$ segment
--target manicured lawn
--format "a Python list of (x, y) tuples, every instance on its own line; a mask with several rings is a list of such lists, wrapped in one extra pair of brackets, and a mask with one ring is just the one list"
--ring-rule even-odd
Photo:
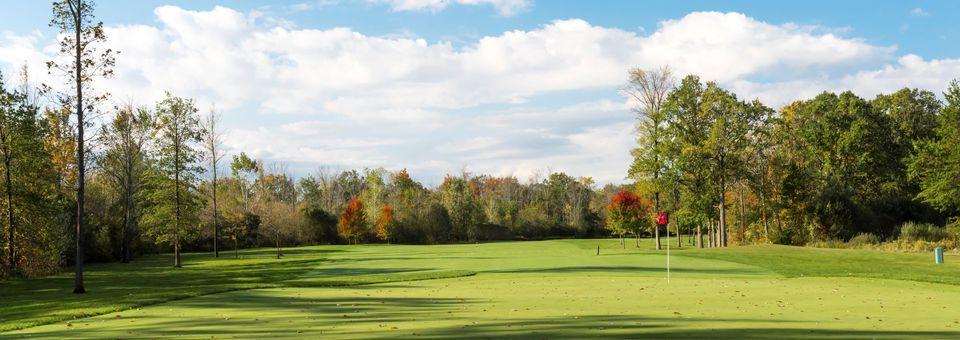
[[(671, 280), (666, 279), (664, 254), (652, 251), (649, 239), (638, 250), (630, 240), (624, 251), (616, 240), (557, 240), (553, 241), (424, 246), (385, 245), (308, 247), (288, 250), (283, 260), (272, 258), (269, 250), (244, 252), (242, 259), (212, 259), (206, 254), (190, 254), (183, 269), (170, 269), (168, 256), (150, 257), (129, 265), (114, 264), (90, 267), (87, 296), (69, 295), (69, 276), (0, 283), (0, 330), (48, 324), (0, 334), (0, 337), (107, 338), (183, 336), (209, 338), (319, 337), (354, 338), (387, 337), (555, 337), (820, 338), (960, 338), (960, 285), (960, 264), (955, 261), (936, 267), (927, 255), (767, 246), (671, 250)], [(82, 313), (105, 315), (72, 319)]]

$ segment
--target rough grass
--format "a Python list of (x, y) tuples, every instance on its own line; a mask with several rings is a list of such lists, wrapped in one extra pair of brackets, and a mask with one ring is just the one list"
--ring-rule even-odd
[[(960, 259), (948, 256), (946, 265), (934, 266), (932, 256), (859, 250), (758, 246), (713, 249), (671, 248), (671, 280), (666, 280), (664, 252), (654, 252), (648, 239), (638, 249), (630, 239), (623, 250), (617, 240), (556, 240), (548, 241), (426, 246), (329, 246), (292, 249), (282, 261), (272, 258), (270, 251), (248, 251), (241, 260), (209, 258), (208, 254), (190, 254), (183, 269), (171, 269), (168, 256), (146, 258), (129, 265), (113, 264), (90, 267), (87, 296), (69, 295), (69, 276), (0, 283), (0, 328), (9, 329), (62, 320), (48, 325), (4, 333), (0, 337), (82, 338), (235, 337), (257, 338), (320, 337), (349, 338), (408, 337), (599, 338), (960, 338), (960, 317), (950, 311), (960, 303)], [(165, 300), (176, 300), (141, 308), (130, 308)], [(78, 315), (105, 314), (96, 317), (72, 319)]]

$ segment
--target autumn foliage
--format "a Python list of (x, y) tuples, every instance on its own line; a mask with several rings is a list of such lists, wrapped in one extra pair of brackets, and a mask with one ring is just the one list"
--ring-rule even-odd
[(393, 208), (389, 204), (385, 204), (381, 210), (378, 218), (375, 223), (375, 230), (377, 238), (384, 241), (389, 241), (394, 229), (395, 222)]
[(623, 235), (629, 233), (637, 234), (647, 225), (650, 209), (650, 204), (632, 192), (625, 190), (621, 190), (612, 197), (608, 206), (608, 227), (614, 234)]
[(352, 240), (355, 244), (362, 235), (365, 226), (367, 222), (364, 210), (363, 202), (357, 198), (352, 198), (345, 208), (339, 219), (338, 226), (338, 233), (343, 239)]

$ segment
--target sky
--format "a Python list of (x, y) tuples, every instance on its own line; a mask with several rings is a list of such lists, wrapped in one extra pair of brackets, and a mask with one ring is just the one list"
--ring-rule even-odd
[[(532, 178), (560, 170), (572, 176), (589, 176), (599, 184), (624, 182), (636, 138), (631, 104), (620, 93), (629, 68), (671, 67), (678, 77), (692, 73), (734, 91), (742, 99), (759, 99), (773, 108), (826, 91), (852, 91), (866, 98), (910, 86), (941, 93), (952, 79), (960, 77), (960, 1), (735, 1), (681, 1), (441, 0), (143, 1), (97, 0), (96, 15), (105, 24), (109, 47), (119, 51), (114, 78), (98, 81), (97, 88), (110, 93), (112, 103), (130, 103), (151, 107), (167, 92), (194, 99), (204, 115), (213, 110), (222, 113), (227, 153), (246, 152), (270, 164), (282, 164), (298, 178), (324, 167), (335, 169), (367, 168), (408, 169), (412, 176), (433, 187), (447, 174), (466, 172)], [(63, 79), (47, 72), (43, 62), (57, 56), (57, 32), (49, 27), (49, 1), (0, 1), (0, 69), (9, 83), (26, 63), (35, 83), (60, 85)]]

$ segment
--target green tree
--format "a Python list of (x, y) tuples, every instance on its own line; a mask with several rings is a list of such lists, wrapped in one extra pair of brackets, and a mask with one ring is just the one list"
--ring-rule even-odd
[(703, 226), (712, 224), (718, 213), (716, 209), (718, 203), (717, 186), (712, 173), (712, 153), (705, 146), (710, 137), (713, 121), (704, 109), (704, 94), (706, 90), (698, 77), (690, 75), (683, 78), (678, 86), (670, 92), (663, 109), (668, 121), (666, 142), (662, 145), (664, 157), (672, 164), (667, 173), (674, 187), (684, 198), (684, 204), (678, 207), (682, 216), (686, 216), (690, 222), (697, 224), (698, 246), (702, 246), (701, 238)]
[[(663, 107), (673, 86), (672, 74), (668, 66), (653, 70), (646, 70), (635, 68), (629, 70), (629, 81), (622, 91), (634, 104), (633, 112), (637, 115), (636, 129), (638, 136), (638, 147), (631, 150), (634, 160), (628, 171), (628, 176), (638, 182), (640, 186), (653, 193), (654, 209), (659, 212), (661, 208), (661, 190), (669, 184), (663, 182), (670, 163), (666, 160), (664, 146), (668, 137), (667, 133), (668, 115), (663, 111)], [(659, 228), (655, 228), (654, 233), (656, 249), (660, 251), (661, 245), (659, 234)]]
[(458, 177), (448, 175), (438, 190), (440, 196), (440, 200), (446, 209), (453, 229), (452, 239), (476, 241), (477, 237), (477, 226), (485, 222), (482, 208), (480, 205), (480, 187), (476, 180), (472, 179), (468, 174), (465, 173)]
[[(51, 230), (38, 230), (50, 212), (48, 183), (52, 181), (50, 159), (43, 147), (43, 130), (38, 118), (36, 105), (32, 103), (28, 95), (29, 89), (26, 85), (22, 90), (9, 91), (0, 73), (0, 165), (3, 169), (2, 177), (4, 217), (0, 225), (6, 225), (6, 268), (9, 275), (32, 274), (38, 271), (35, 265), (29, 265), (36, 260), (22, 256), (26, 249), (18, 245), (45, 244), (39, 241)], [(0, 254), (1, 260), (4, 254)]]
[(182, 267), (180, 255), (182, 244), (182, 239), (193, 231), (190, 227), (198, 225), (197, 216), (201, 201), (196, 188), (198, 176), (204, 169), (198, 164), (201, 154), (199, 147), (203, 132), (200, 126), (198, 112), (192, 100), (176, 97), (167, 92), (166, 97), (157, 104), (156, 110), (159, 135), (156, 140), (157, 160), (155, 166), (157, 172), (155, 178), (158, 182), (153, 187), (153, 203), (151, 219), (154, 228), (152, 233), (162, 242), (169, 242), (173, 246), (175, 258), (175, 267)]
[(944, 94), (946, 103), (939, 116), (939, 123), (935, 131), (935, 137), (931, 139), (918, 141), (916, 154), (909, 159), (909, 170), (910, 176), (919, 182), (921, 190), (917, 197), (942, 211), (955, 216), (960, 212), (960, 186), (957, 181), (960, 176), (960, 81), (953, 80)]
[(99, 137), (101, 145), (106, 149), (98, 161), (103, 171), (110, 179), (110, 183), (119, 194), (122, 201), (123, 219), (121, 230), (121, 262), (128, 263), (131, 259), (130, 243), (133, 226), (137, 225), (139, 214), (137, 205), (146, 165), (146, 149), (154, 134), (154, 116), (145, 108), (134, 108), (131, 103), (118, 108), (113, 120), (103, 127)]
[(249, 205), (251, 186), (259, 174), (263, 170), (260, 163), (243, 152), (232, 157), (231, 167), (232, 175), (239, 180), (241, 185), (240, 189), (242, 197), (243, 209), (245, 213), (249, 211)]

